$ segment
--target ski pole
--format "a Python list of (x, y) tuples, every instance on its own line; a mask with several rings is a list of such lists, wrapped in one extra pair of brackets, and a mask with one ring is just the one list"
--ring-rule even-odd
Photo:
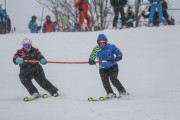
[(180, 10), (180, 8), (168, 8), (170, 9), (165, 9), (168, 10)]
[[(47, 63), (61, 64), (89, 64), (89, 62), (65, 62), (51, 61), (47, 61)], [(41, 61), (37, 60), (24, 60), (24, 62), (29, 63), (39, 63)], [(94, 61), (97, 63), (99, 63), (99, 61)]]
[(44, 12), (44, 7), (43, 7), (41, 15), (41, 18), (40, 25), (42, 25), (42, 21)]

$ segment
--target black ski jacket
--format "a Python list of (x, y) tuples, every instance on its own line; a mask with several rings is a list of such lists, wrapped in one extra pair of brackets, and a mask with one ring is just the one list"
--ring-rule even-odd
[[(26, 52), (24, 48), (23, 48), (19, 50), (18, 49), (13, 58), (14, 65), (15, 63), (17, 66), (16, 59), (18, 57), (20, 57), (24, 59), (25, 60), (41, 60), (43, 57), (44, 59), (44, 57), (37, 48), (31, 47), (31, 48), (30, 52)], [(24, 63), (19, 65), (20, 67), (20, 71), (29, 74), (27, 73), (31, 73), (34, 72), (38, 70), (42, 70), (42, 66), (38, 63), (28, 63), (24, 62)]]

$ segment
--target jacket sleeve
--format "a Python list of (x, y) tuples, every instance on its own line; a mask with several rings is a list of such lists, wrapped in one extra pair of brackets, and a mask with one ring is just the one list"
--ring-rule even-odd
[(113, 48), (113, 53), (117, 56), (122, 56), (122, 54), (121, 50), (114, 45), (112, 46)]
[(17, 57), (19, 57), (19, 50), (14, 54), (13, 59), (13, 63), (17, 65), (16, 60)]
[(90, 55), (89, 59), (95, 60), (98, 56), (97, 57), (97, 53), (101, 50), (100, 49), (97, 45), (96, 47), (94, 47)]
[(28, 25), (28, 26), (32, 33), (33, 29), (33, 25), (30, 21)]
[(6, 12), (3, 11), (1, 7), (0, 10), (0, 14), (4, 17), (8, 17), (8, 14), (7, 16)]
[(36, 52), (37, 61), (38, 60), (45, 59), (45, 58), (41, 53), (39, 50), (40, 49), (34, 48)]
[(75, 3), (75, 6), (78, 10), (80, 8), (81, 0), (79, 0)]

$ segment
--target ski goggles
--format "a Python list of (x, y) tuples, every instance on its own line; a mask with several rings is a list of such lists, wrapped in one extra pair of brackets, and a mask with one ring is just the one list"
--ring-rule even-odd
[(30, 48), (31, 48), (31, 44), (23, 44), (23, 48), (27, 49)]
[(107, 43), (107, 39), (100, 39), (102, 40), (98, 40), (98, 44), (103, 43)]

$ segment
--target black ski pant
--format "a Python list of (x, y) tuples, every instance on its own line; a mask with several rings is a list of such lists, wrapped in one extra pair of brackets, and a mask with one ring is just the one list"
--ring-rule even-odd
[(117, 64), (108, 69), (99, 69), (99, 71), (103, 85), (107, 93), (107, 94), (112, 93), (113, 93), (113, 91), (110, 84), (109, 77), (111, 81), (111, 82), (116, 88), (119, 92), (119, 93), (123, 93), (127, 91), (125, 89), (120, 82), (117, 77), (118, 76), (119, 68), (118, 70), (118, 66)]
[(169, 26), (170, 23), (168, 14), (166, 10), (163, 10), (163, 16), (168, 24)]
[(33, 77), (35, 80), (41, 87), (47, 91), (52, 95), (58, 91), (58, 89), (54, 86), (53, 86), (51, 82), (46, 79), (45, 75), (43, 70), (38, 70), (34, 72), (25, 73), (27, 72), (25, 72), (21, 71), (19, 75), (21, 82), (25, 87), (31, 95), (32, 95), (37, 92), (38, 93), (39, 93), (36, 87), (33, 85), (32, 81)]
[(119, 17), (119, 11), (121, 15), (122, 25), (125, 25), (125, 18), (124, 7), (114, 7), (114, 14), (115, 14), (113, 22), (113, 27), (116, 27), (117, 25), (117, 21)]

